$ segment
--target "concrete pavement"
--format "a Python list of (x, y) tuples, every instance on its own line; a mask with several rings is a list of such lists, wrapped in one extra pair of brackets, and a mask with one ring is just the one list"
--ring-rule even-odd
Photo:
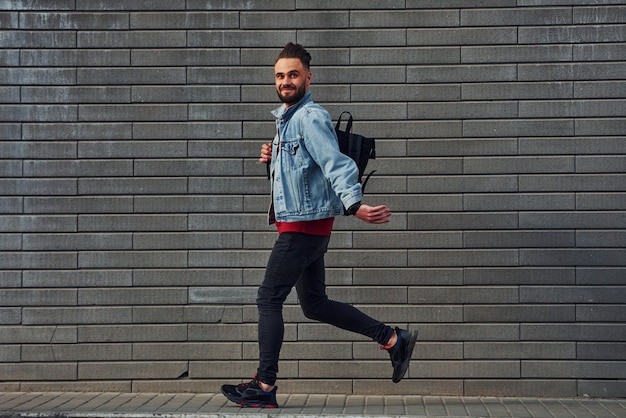
[(243, 409), (229, 402), (220, 394), (190, 394), (186, 393), (168, 394), (146, 393), (28, 392), (0, 392), (0, 417), (5, 418), (11, 417), (100, 418), (110, 417), (147, 418), (161, 417), (168, 418), (264, 418), (355, 417), (445, 417), (536, 418), (626, 418), (626, 399), (555, 399), (439, 396), (383, 396), (339, 395), (278, 395), (279, 409)]

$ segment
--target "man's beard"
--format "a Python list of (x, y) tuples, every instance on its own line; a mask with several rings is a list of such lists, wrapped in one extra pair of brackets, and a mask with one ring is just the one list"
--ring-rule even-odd
[(300, 101), (306, 93), (306, 85), (302, 84), (300, 87), (295, 90), (295, 93), (292, 89), (288, 91), (294, 93), (290, 96), (286, 97), (282, 95), (278, 89), (277, 88), (277, 93), (279, 98), (283, 103), (291, 105), (296, 103)]

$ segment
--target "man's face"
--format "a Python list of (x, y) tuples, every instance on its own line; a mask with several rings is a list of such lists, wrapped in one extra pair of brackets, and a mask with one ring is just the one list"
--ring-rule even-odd
[(311, 74), (304, 66), (298, 58), (281, 58), (276, 63), (274, 68), (275, 72), (275, 84), (277, 93), (281, 101), (288, 107), (298, 102), (304, 96), (308, 89), (311, 79)]

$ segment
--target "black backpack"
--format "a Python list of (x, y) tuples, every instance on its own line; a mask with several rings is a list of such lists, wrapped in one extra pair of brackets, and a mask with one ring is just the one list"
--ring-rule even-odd
[[(370, 177), (376, 170), (371, 171), (365, 178), (365, 180), (362, 179), (366, 169), (369, 159), (376, 159), (375, 144), (375, 139), (362, 136), (358, 134), (352, 133), (353, 115), (349, 112), (344, 110), (340, 115), (336, 124), (335, 129), (339, 144), (340, 151), (354, 160), (359, 168), (359, 175), (358, 179), (361, 184), (363, 192)], [(344, 114), (349, 115), (345, 131), (340, 129), (340, 125)]]

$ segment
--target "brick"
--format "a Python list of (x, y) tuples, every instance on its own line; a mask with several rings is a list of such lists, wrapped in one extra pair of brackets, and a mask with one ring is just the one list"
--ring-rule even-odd
[(22, 168), (23, 163), (20, 161), (0, 161), (0, 172), (3, 177), (18, 177), (23, 175)]
[(157, 197), (153, 196), (139, 196), (135, 198), (134, 207), (136, 212), (145, 213), (165, 213), (169, 212), (176, 213), (209, 212), (233, 212), (237, 213), (242, 211), (244, 207), (243, 198), (239, 196), (173, 196), (161, 195)]
[(132, 212), (133, 208), (132, 197), (59, 197), (52, 196), (48, 197), (26, 197), (24, 200), (24, 213), (84, 213), (125, 213)]
[(85, 215), (79, 217), (78, 228), (82, 232), (91, 231), (126, 231), (130, 230), (137, 231), (153, 231), (164, 230), (179, 231), (186, 230), (187, 226), (187, 216), (182, 214), (176, 215), (147, 215), (142, 214), (138, 215)]
[(626, 14), (626, 9), (622, 6), (598, 6), (594, 7), (578, 7), (573, 9), (573, 24), (591, 24), (614, 23), (622, 23)]
[(78, 293), (78, 304), (83, 305), (180, 305), (187, 302), (187, 289), (171, 287), (169, 288), (143, 288), (121, 289), (112, 288), (108, 289), (80, 289)]
[(572, 23), (572, 16), (570, 7), (551, 8), (549, 7), (535, 8), (518, 8), (480, 9), (471, 10), (473, 9), (461, 10), (461, 26), (537, 26), (560, 25), (567, 25)]
[(98, 0), (77, 0), (76, 10), (120, 10), (124, 11), (131, 10), (185, 10), (185, 2), (182, 0), (136, 0), (131, 5), (122, 0), (114, 0), (103, 3)]
[(26, 327), (20, 326), (9, 326), (5, 327), (0, 327), (0, 341), (4, 344), (41, 344), (62, 343), (76, 343), (76, 329), (71, 327), (66, 327), (50, 326), (46, 327), (42, 326), (30, 326)]
[(544, 324), (520, 324), (520, 340), (563, 341), (575, 341), (579, 342), (592, 341), (619, 342), (623, 340), (625, 329), (623, 324), (597, 324), (593, 323), (585, 324), (559, 324), (548, 323)]
[(532, 211), (543, 210), (574, 210), (576, 207), (576, 195), (573, 193), (538, 193), (534, 194), (528, 193), (502, 194), (498, 193), (478, 193), (464, 195), (463, 206), (467, 211), (495, 211), (522, 210)]
[[(547, 99), (572, 98), (572, 82), (542, 82), (530, 83), (526, 82), (522, 83), (511, 82), (509, 83), (475, 83), (462, 85), (461, 90), (463, 100), (493, 100), (516, 99)], [(578, 90), (582, 90), (582, 85)]]
[(520, 227), (537, 229), (540, 228), (583, 228), (592, 229), (604, 228), (608, 229), (613, 228), (621, 228), (625, 221), (624, 212), (615, 211), (596, 212), (588, 211), (590, 212), (577, 212), (573, 213), (567, 212), (527, 212), (520, 215)]
[(594, 135), (619, 135), (619, 132), (623, 132), (624, 126), (626, 126), (626, 119), (605, 119), (597, 118), (599, 119), (581, 120), (576, 120), (576, 130), (577, 134), (589, 136)]
[(134, 268), (182, 268), (187, 266), (187, 260), (186, 253), (182, 251), (112, 251), (105, 252), (94, 251), (84, 251), (78, 254), (78, 264), (79, 268), (93, 268), (104, 269), (111, 268), (115, 269)]
[(73, 233), (71, 234), (24, 234), (23, 239), (23, 249), (29, 251), (34, 251), (57, 250), (63, 251), (78, 250), (99, 250), (132, 249), (132, 234), (82, 234), (78, 235)]
[(591, 47), (591, 45), (573, 45), (573, 59), (576, 61), (623, 61), (625, 57), (623, 50), (617, 45), (607, 44), (609, 45), (593, 44), (595, 48)]
[(122, 120), (126, 121), (130, 120), (143, 121), (158, 121), (162, 120), (181, 121), (187, 119), (187, 109), (186, 105), (160, 105), (156, 104), (148, 105), (135, 104), (127, 105), (87, 105), (80, 105), (79, 118), (82, 121), (118, 121)]
[(23, 208), (23, 204), (24, 200), (22, 197), (0, 197), (0, 213), (9, 213), (7, 214), (16, 213), (22, 213), (24, 212)]
[(413, 373), (418, 374), (423, 378), (438, 378), (445, 377), (452, 378), (458, 376), (465, 376), (473, 378), (519, 378), (519, 361), (498, 360), (482, 361), (473, 361), (466, 360), (462, 361), (423, 361), (420, 365), (419, 369), (415, 371), (409, 370), (409, 377), (413, 377)]
[(110, 31), (79, 31), (76, 35), (76, 47), (81, 48), (139, 48), (162, 47), (186, 47), (185, 31), (122, 31), (118, 32)]
[(584, 100), (582, 101), (543, 101), (539, 102), (535, 101), (523, 102), (520, 103), (520, 116), (526, 118), (532, 118), (541, 116), (548, 117), (604, 117), (619, 116), (623, 115), (624, 109), (624, 102), (617, 100)]
[(78, 156), (81, 158), (152, 158), (158, 156), (169, 157), (186, 156), (186, 143), (182, 141), (138, 141), (126, 142), (104, 141), (96, 142), (81, 142), (78, 146)]
[(298, 41), (305, 45), (312, 46), (349, 46), (353, 47), (364, 46), (401, 46), (406, 44), (406, 34), (405, 30), (391, 29), (383, 29), (375, 31), (357, 29), (353, 29), (349, 31), (341, 30), (326, 30), (322, 31), (316, 30), (306, 30), (298, 30)]
[(152, 362), (113, 362), (109, 361), (105, 363), (97, 362), (83, 362), (78, 364), (78, 379), (92, 380), (101, 379), (99, 380), (120, 379), (165, 379), (163, 378), (176, 379), (188, 370), (187, 362), (170, 362), (160, 361), (157, 366)]
[(21, 358), (21, 351), (19, 345), (3, 345), (0, 349), (0, 361), (3, 363), (16, 363), (20, 362)]
[(0, 27), (7, 29), (17, 29), (19, 26), (19, 13), (4, 12), (0, 12)]
[(65, 160), (32, 161), (28, 160), (24, 162), (24, 177), (77, 177), (90, 175), (99, 176), (124, 175), (128, 176), (133, 174), (133, 164), (132, 160), (75, 160), (71, 161)]
[(23, 313), (23, 319), (22, 323), (26, 325), (55, 324), (63, 325), (72, 324), (84, 324), (115, 323), (122, 324), (132, 322), (132, 311), (130, 307), (114, 308), (100, 308), (96, 307), (82, 308), (72, 308), (64, 307), (62, 308), (24, 308)]
[(299, 13), (285, 12), (259, 12), (245, 11), (241, 12), (240, 17), (236, 22), (241, 29), (291, 29), (295, 28), (300, 29), (324, 27), (327, 28), (347, 28), (355, 25), (351, 23), (356, 17), (346, 11), (325, 11), (300, 11)]
[(25, 123), (23, 135), (24, 139), (33, 141), (42, 140), (50, 141), (51, 140), (96, 140), (115, 139), (122, 140), (132, 138), (132, 123), (112, 123), (108, 124), (98, 123), (39, 123), (35, 124)]
[(391, 269), (385, 268), (381, 269), (375, 268), (362, 268), (356, 267), (353, 273), (354, 277), (353, 282), (358, 285), (376, 285), (380, 283), (381, 277), (384, 277), (384, 283), (390, 286), (395, 285), (408, 285), (412, 284), (433, 285), (462, 285), (463, 275), (462, 269), (446, 268), (395, 268)]
[[(186, 103), (193, 102), (239, 102), (241, 94), (238, 89), (222, 86), (162, 86), (157, 87), (153, 86), (132, 86), (132, 95), (131, 101), (145, 103), (182, 102)], [(155, 59), (155, 51), (148, 51), (145, 56)], [(195, 126), (202, 126), (209, 127), (209, 123), (194, 123)], [(173, 56), (171, 60), (181, 61), (182, 57), (177, 56)], [(179, 127), (181, 131), (183, 127), (188, 129), (189, 123)], [(214, 61), (212, 57), (209, 57), (210, 61)]]
[(625, 163), (626, 163), (626, 156), (581, 156), (576, 158), (576, 171), (582, 173), (589, 173), (593, 172), (602, 173), (608, 173), (613, 172), (617, 173), (622, 171)]
[(440, 83), (463, 82), (496, 82), (517, 81), (517, 67), (509, 64), (501, 64), (499, 65), (455, 65), (433, 66), (409, 66), (407, 69), (407, 82), (412, 83)]
[[(547, 154), (619, 154), (621, 149), (626, 149), (626, 143), (622, 144), (619, 138), (605, 138), (596, 136), (587, 138), (575, 138), (567, 137), (559, 139), (553, 138), (520, 138), (520, 152), (527, 154), (536, 154), (539, 149), (541, 149), (540, 153)], [(598, 124), (598, 130), (613, 129), (616, 125), (612, 127), (610, 121), (603, 120), (608, 125), (603, 128)]]
[(526, 303), (620, 303), (623, 299), (625, 291), (619, 287), (605, 286), (591, 287), (593, 286), (581, 286), (579, 287), (573, 286), (563, 289), (559, 287), (538, 286), (536, 287), (520, 287), (520, 301)]
[[(281, 48), (289, 41), (295, 39), (295, 30), (274, 30), (270, 31), (262, 30), (229, 30), (221, 31), (205, 30), (201, 31), (195, 30), (189, 30), (187, 33), (187, 46), (193, 47), (212, 48), (225, 48), (238, 47), (242, 45), (249, 47), (270, 47)], [(308, 46), (315, 46), (311, 43), (307, 43)]]
[(21, 310), (18, 308), (0, 308), (0, 324), (7, 325), (13, 325), (20, 324), (22, 317)]
[(559, 259), (561, 264), (566, 265), (595, 266), (618, 266), (623, 264), (623, 257), (626, 255), (622, 249), (606, 249), (600, 250), (592, 249), (570, 250), (553, 250), (549, 249), (542, 252), (535, 250), (520, 250), (520, 263), (523, 265), (548, 265), (553, 263), (555, 259)]
[(485, 250), (409, 250), (409, 266), (424, 267), (439, 267), (448, 266), (452, 267), (469, 266), (476, 266), (480, 265), (492, 267), (497, 266), (513, 266), (518, 265), (518, 253), (514, 250), (493, 250), (489, 251)]
[[(404, 63), (409, 64), (432, 64), (436, 63), (441, 64), (455, 64), (460, 62), (460, 57), (459, 50), (455, 48), (438, 48), (434, 47), (420, 48), (410, 48), (405, 47), (401, 48), (353, 48), (351, 56), (351, 63), (355, 65), (388, 65), (392, 64), (396, 65)], [(372, 87), (367, 86), (369, 90)]]
[(581, 322), (595, 321), (596, 322), (624, 322), (626, 317), (625, 313), (624, 305), (596, 306), (598, 305), (584, 305), (577, 308), (576, 319)]
[(12, 48), (19, 48), (23, 49), (28, 48), (38, 49), (51, 48), (76, 48), (76, 34), (70, 31), (0, 31), (0, 46), (6, 46), (11, 45)]
[[(126, 66), (130, 65), (130, 54), (128, 50), (120, 49), (100, 49), (96, 50), (84, 49), (25, 49), (20, 52), (20, 64), (27, 67), (31, 66), (35, 67), (40, 66), (62, 67), (75, 66)], [(69, 87), (65, 86), (60, 89), (69, 89)]]
[(463, 122), (463, 128), (465, 135), (473, 137), (532, 136), (556, 136), (557, 134), (566, 135), (571, 135), (575, 132), (574, 125), (574, 121), (565, 119), (524, 119), (506, 120), (469, 120)]
[(8, 380), (25, 381), (32, 381), (36, 380), (40, 381), (51, 380), (72, 380), (76, 379), (77, 371), (77, 365), (74, 363), (51, 363), (47, 364), (35, 363), (2, 363), (0, 366), (0, 372), (4, 378)]
[(4, 140), (17, 140), (21, 139), (21, 135), (22, 125), (18, 123), (0, 123), (0, 138)]
[(243, 322), (242, 315), (242, 308), (239, 306), (186, 306), (184, 310), (184, 319), (186, 322), (197, 323), (222, 323), (226, 324)]
[(573, 322), (577, 320), (575, 313), (576, 309), (574, 305), (525, 305), (516, 306), (495, 306), (481, 305), (465, 306), (463, 317), (465, 321), (470, 322)]
[(469, 342), (464, 345), (464, 356), (468, 359), (479, 359), (487, 357), (497, 359), (573, 359), (577, 358), (577, 345), (572, 342), (490, 342)]
[(582, 342), (577, 344), (577, 359), (582, 360), (624, 360), (626, 357), (626, 344), (621, 342), (610, 342), (606, 343), (602, 342)]
[(76, 305), (76, 297), (77, 293), (75, 289), (5, 289), (0, 296), (0, 306), (53, 306), (57, 305), (66, 306)]
[(78, 328), (78, 342), (83, 343), (105, 343), (128, 342), (150, 342), (187, 341), (187, 327), (184, 325), (84, 325)]
[(510, 267), (508, 268), (468, 268), (464, 269), (464, 279), (466, 284), (471, 285), (508, 285), (541, 284), (552, 284), (571, 285), (575, 283), (576, 279), (576, 272), (574, 268), (552, 267), (541, 268), (539, 267)]
[(70, 270), (56, 270), (54, 271), (25, 271), (22, 286), (26, 288), (47, 287), (109, 287), (130, 286), (132, 283), (132, 271), (128, 270), (92, 270), (88, 271)]
[(577, 193), (577, 207), (583, 210), (604, 209), (608, 208), (611, 209), (624, 209), (626, 206), (626, 193), (613, 193), (609, 194), (603, 193)]
[(77, 264), (77, 254), (74, 252), (25, 252), (8, 252), (0, 253), (0, 264), (6, 269), (48, 269), (52, 268), (59, 269), (68, 269), (75, 268)]
[(129, 102), (130, 92), (130, 88), (126, 87), (28, 87), (22, 87), (22, 103), (71, 103), (75, 102), (86, 103), (112, 103)]
[(528, 360), (522, 361), (521, 368), (522, 377), (532, 377), (573, 378), (604, 378), (623, 379), (625, 373), (624, 362), (600, 361), (588, 361), (584, 362), (576, 361), (535, 361)]
[(513, 192), (518, 190), (517, 177), (504, 175), (498, 176), (444, 176), (431, 176), (409, 177), (407, 183), (408, 190), (423, 193), (467, 193), (484, 192), (488, 191), (493, 192)]
[(189, 252), (188, 262), (190, 267), (199, 268), (239, 268), (264, 267), (267, 262), (267, 251), (248, 251), (220, 250), (204, 251), (194, 250)]
[(131, 360), (132, 348), (132, 344), (56, 344), (52, 345), (48, 344), (44, 345), (32, 344), (22, 345), (22, 361), (29, 362), (48, 362), (89, 361), (110, 361)]
[(61, 29), (65, 30), (70, 29), (80, 30), (93, 29), (116, 30), (129, 30), (128, 19), (127, 15), (119, 13), (82, 13), (64, 12), (60, 13), (56, 12), (23, 12), (20, 16), (20, 29)]
[(78, 186), (79, 194), (93, 195), (104, 194), (159, 194), (163, 193), (170, 194), (186, 192), (187, 182), (186, 178), (140, 178), (134, 177), (132, 178), (80, 178)]
[(221, 305), (228, 304), (256, 304), (257, 288), (247, 288), (243, 287), (239, 288), (227, 287), (220, 288), (214, 287), (208, 288), (189, 288), (189, 303), (196, 304), (217, 304)]
[(572, 247), (576, 246), (574, 231), (531, 231), (518, 230), (514, 231), (465, 231), (463, 234), (463, 248), (515, 248), (524, 247), (529, 248), (538, 247), (542, 248), (561, 247)]
[(140, 268), (134, 271), (133, 284), (136, 286), (167, 286), (174, 282), (179, 286), (192, 286), (215, 285), (242, 285), (242, 271), (235, 269), (195, 269), (191, 268), (187, 269), (170, 269), (148, 270)]
[(354, 234), (354, 248), (369, 248), (375, 241), (377, 248), (461, 248), (463, 244), (461, 234), (456, 232), (391, 232), (383, 234), (376, 234), (376, 236), (370, 238), (369, 234), (356, 232)]
[(574, 83), (574, 97), (579, 98), (608, 98), (613, 97), (618, 98), (623, 97), (626, 90), (626, 88), (621, 82), (615, 81), (578, 81)]
[(579, 231), (576, 238), (577, 246), (582, 247), (624, 247), (626, 244), (626, 231)]
[(465, 156), (478, 155), (517, 155), (517, 140), (502, 139), (466, 138), (468, 139), (441, 139), (433, 140), (429, 139), (411, 140), (407, 141), (407, 153), (411, 156), (424, 156), (431, 155), (435, 156), (454, 155), (461, 155)]
[(20, 121), (39, 122), (44, 121), (69, 122), (77, 120), (77, 106), (73, 105), (35, 105), (31, 106), (23, 105), (0, 105), (0, 110), (4, 115), (5, 121)]
[(407, 30), (407, 45), (449, 45), (453, 46), (464, 45), (478, 45), (498, 43), (501, 44), (513, 44), (517, 43), (517, 34), (515, 28), (506, 27), (498, 28), (450, 28), (416, 29), (409, 27)]
[(477, 102), (451, 102), (439, 103), (428, 102), (430, 103), (410, 103), (408, 106), (408, 115), (410, 119), (451, 119), (455, 118), (468, 119), (505, 118), (516, 117), (518, 113), (518, 104), (515, 102), (491, 102), (487, 103)]
[(357, 11), (359, 10), (350, 12), (350, 26), (354, 28), (367, 27), (365, 28), (374, 27), (380, 28), (391, 27), (395, 28), (400, 27), (412, 27), (417, 21), (421, 27), (454, 27), (459, 25), (459, 13), (455, 10), (411, 10)]
[(194, 12), (187, 11), (183, 12), (171, 12), (167, 13), (159, 12), (150, 12), (143, 11), (130, 14), (130, 29), (180, 29), (184, 28), (193, 29), (216, 29), (220, 28), (227, 29), (229, 28), (234, 29), (239, 27), (239, 14), (235, 11), (220, 11), (206, 12), (202, 11)]
[[(65, 180), (55, 179), (4, 179), (0, 181), (0, 189), (3, 195), (50, 195), (61, 194), (72, 195), (76, 194), (76, 180), (72, 179)], [(57, 216), (57, 221), (53, 225), (57, 225), (62, 218)], [(35, 216), (30, 218), (37, 219)]]
[(22, 273), (19, 271), (12, 271), (2, 270), (0, 273), (0, 288), (20, 287), (22, 280)]
[(139, 233), (134, 235), (133, 242), (133, 248), (138, 250), (145, 249), (204, 249), (213, 248), (217, 249), (236, 248), (242, 248), (241, 233), (187, 233), (183, 234), (171, 233), (149, 233), (143, 234)]
[(6, 157), (11, 158), (72, 158), (76, 156), (76, 143), (66, 142), (26, 142), (14, 142), (9, 141), (0, 143), (0, 149)]
[(554, 64), (550, 63), (536, 64), (519, 64), (519, 74), (516, 81), (549, 81), (582, 80), (586, 81), (593, 80), (605, 80), (620, 79), (624, 77), (624, 71), (623, 66), (618, 66), (618, 63), (580, 63), (574, 64), (558, 63)]
[(17, 86), (13, 87), (0, 87), (0, 103), (16, 103), (20, 102), (20, 88)]
[(576, 283), (580, 285), (593, 284), (600, 285), (604, 284), (609, 285), (613, 284), (618, 285), (622, 284), (625, 270), (624, 268), (616, 267), (586, 267), (582, 266), (577, 269)]
[(166, 360), (164, 361), (181, 360), (241, 360), (241, 343), (236, 342), (228, 343), (211, 343), (210, 348), (204, 343), (139, 343), (133, 344), (133, 360), (145, 361)]
[(621, 396), (624, 392), (626, 386), (623, 381), (613, 380), (598, 380), (596, 379), (592, 380), (578, 379), (578, 387), (577, 394), (587, 395), (591, 397), (595, 397), (616, 398)]
[(583, 43), (606, 42), (619, 42), (624, 39), (625, 29), (623, 25), (578, 26), (574, 25), (551, 28), (545, 27), (519, 28), (519, 42), (525, 44), (556, 43)]
[(568, 62), (572, 60), (573, 56), (572, 47), (568, 45), (551, 45), (547, 46), (535, 45), (518, 45), (516, 46), (466, 46), (461, 49), (461, 62), (466, 63), (498, 63), (521, 62)]
[(466, 213), (437, 213), (433, 214), (427, 213), (416, 213), (408, 215), (408, 224), (410, 229), (439, 230), (476, 229), (514, 229), (519, 226), (517, 217), (507, 213), (464, 212)]
[(409, 288), (409, 303), (430, 304), (446, 303), (449, 304), (476, 304), (495, 303), (502, 304), (519, 302), (518, 290), (513, 287), (502, 286), (497, 288), (493, 288), (477, 286), (459, 286), (441, 287), (437, 286), (423, 287), (418, 286)]
[[(454, 101), (460, 99), (461, 86), (457, 84), (447, 84), (434, 86), (425, 84), (401, 85), (384, 84), (374, 85), (359, 85), (352, 86), (349, 97), (355, 101), (365, 101), (370, 102), (387, 101), (390, 96), (400, 100), (412, 101), (418, 99), (422, 101), (436, 101), (441, 100), (446, 101)], [(316, 87), (316, 99), (317, 97), (318, 87)], [(384, 153), (381, 155), (389, 155), (389, 153)]]

